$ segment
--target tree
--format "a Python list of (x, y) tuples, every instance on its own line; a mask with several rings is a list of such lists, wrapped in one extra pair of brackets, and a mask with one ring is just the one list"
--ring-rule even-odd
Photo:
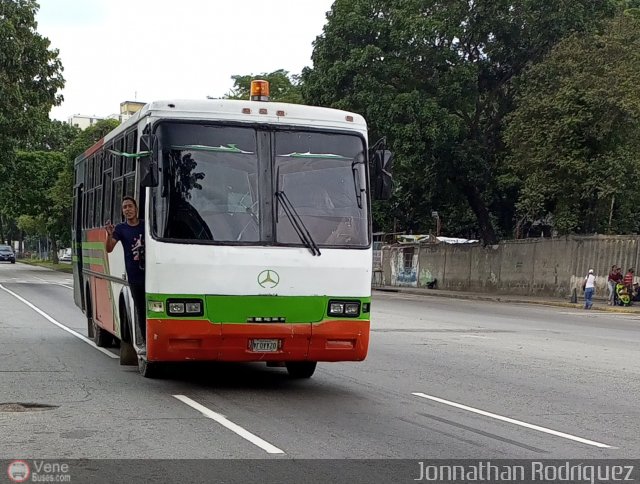
[(34, 127), (28, 138), (19, 140), (16, 148), (26, 151), (56, 151), (61, 152), (65, 151), (72, 142), (77, 138), (81, 131), (78, 127), (69, 124), (58, 120), (48, 120)]
[(55, 179), (54, 183), (47, 192), (47, 197), (51, 205), (50, 228), (56, 239), (69, 246), (72, 221), (71, 209), (72, 205), (74, 172), (73, 167), (75, 158), (81, 154), (119, 125), (119, 120), (108, 119), (100, 121), (79, 133), (75, 139), (69, 144), (64, 152), (64, 161)]
[(640, 178), (640, 19), (627, 15), (620, 15), (607, 23), (602, 33), (577, 33), (560, 42), (543, 62), (531, 68), (523, 78), (516, 109), (509, 118), (505, 137), (510, 153), (509, 158), (513, 175), (522, 188), (517, 206), (520, 225), (525, 228), (536, 220), (552, 217), (555, 228), (561, 233), (581, 232), (586, 233), (616, 231), (620, 233), (640, 231), (639, 215), (640, 195), (637, 189)]
[(26, 140), (35, 133), (40, 125), (48, 120), (48, 114), (52, 106), (59, 104), (63, 98), (56, 93), (63, 87), (62, 67), (57, 50), (51, 49), (49, 40), (37, 33), (35, 15), (39, 7), (35, 0), (1, 0), (0, 5), (0, 191), (3, 195), (0, 201), (0, 238), (5, 238), (6, 226), (15, 226), (15, 220), (9, 216), (4, 202), (12, 198), (12, 187), (8, 182), (16, 168), (14, 150), (21, 140)]
[(282, 69), (269, 73), (264, 73), (256, 75), (233, 75), (234, 86), (230, 92), (224, 97), (228, 99), (243, 99), (248, 100), (250, 97), (250, 90), (251, 80), (260, 79), (268, 81), (270, 85), (270, 100), (291, 103), (302, 103), (302, 99), (299, 76), (295, 75), (290, 75), (288, 71)]
[[(64, 154), (56, 152), (48, 152), (35, 151), (31, 152), (16, 152), (16, 167), (9, 181), (13, 188), (12, 195), (5, 202), (5, 206), (15, 219), (20, 220), (20, 217), (28, 216), (37, 222), (42, 232), (46, 233), (52, 242), (53, 252), (56, 252), (58, 236), (55, 224), (56, 212), (49, 193), (52, 184), (64, 166)], [(23, 222), (17, 224), (21, 229), (26, 225), (23, 218)]]
[(65, 150), (65, 154), (69, 166), (73, 167), (73, 162), (77, 156), (78, 156), (114, 129), (119, 126), (120, 122), (114, 119), (103, 119), (84, 130), (80, 131), (76, 138), (69, 144)]
[(307, 102), (356, 111), (364, 115), (370, 124), (372, 139), (385, 135), (396, 154), (397, 191), (390, 207), (405, 229), (422, 229), (431, 225), (430, 210), (448, 206), (461, 213), (460, 201), (464, 200), (475, 216), (477, 232), (486, 244), (497, 241), (496, 222), (506, 233), (513, 218), (513, 193), (499, 183), (504, 167), (502, 133), (504, 118), (513, 108), (514, 82), (527, 66), (542, 59), (556, 42), (571, 32), (588, 30), (615, 11), (615, 0), (524, 0), (517, 2), (502, 0), (472, 0), (461, 2), (434, 0), (401, 0), (385, 2), (378, 0), (335, 0), (323, 32), (314, 42), (313, 67), (302, 72), (303, 97)]

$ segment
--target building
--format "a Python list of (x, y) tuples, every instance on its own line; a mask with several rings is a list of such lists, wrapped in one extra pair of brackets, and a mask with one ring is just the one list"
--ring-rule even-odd
[(122, 123), (128, 119), (142, 108), (146, 103), (135, 101), (125, 101), (120, 104), (120, 114), (114, 114), (104, 117), (90, 116), (77, 114), (70, 117), (68, 121), (69, 124), (77, 127), (83, 130), (97, 123), (98, 121), (106, 119), (116, 119)]
[(120, 104), (120, 122), (124, 122), (141, 109), (147, 103), (135, 101), (125, 101)]
[(101, 117), (91, 116), (77, 114), (70, 117), (68, 121), (68, 124), (75, 126), (83, 130), (95, 124), (99, 121), (106, 118)]

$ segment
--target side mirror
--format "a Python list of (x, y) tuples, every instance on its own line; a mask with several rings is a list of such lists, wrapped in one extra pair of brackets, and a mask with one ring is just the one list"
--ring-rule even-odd
[(140, 152), (141, 186), (146, 187), (157, 187), (159, 178), (158, 173), (158, 141), (156, 135), (142, 134), (140, 141)]
[(373, 199), (378, 200), (387, 200), (391, 197), (393, 188), (393, 180), (392, 171), (393, 153), (388, 150), (378, 150), (373, 153), (372, 160), (372, 178), (371, 182)]

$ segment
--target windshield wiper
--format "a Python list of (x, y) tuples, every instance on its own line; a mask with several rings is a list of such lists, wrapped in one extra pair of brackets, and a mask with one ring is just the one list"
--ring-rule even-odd
[(360, 161), (354, 160), (351, 165), (353, 179), (356, 199), (358, 208), (363, 209), (362, 200), (362, 194), (367, 190), (361, 187), (359, 178), (358, 177), (358, 169), (357, 165), (361, 163), (364, 167), (364, 161)]
[(286, 214), (294, 229), (302, 242), (311, 252), (315, 256), (320, 256), (321, 254), (320, 250), (309, 232), (302, 219), (297, 212), (284, 191), (280, 190), (275, 193), (276, 198), (282, 205), (284, 213)]
[(254, 154), (253, 152), (247, 151), (242, 150), (235, 145), (230, 143), (225, 146), (221, 145), (217, 147), (213, 146), (201, 145), (194, 144), (186, 145), (172, 145), (171, 148), (172, 150), (183, 151), (199, 151), (222, 152), (227, 153), (250, 154)]

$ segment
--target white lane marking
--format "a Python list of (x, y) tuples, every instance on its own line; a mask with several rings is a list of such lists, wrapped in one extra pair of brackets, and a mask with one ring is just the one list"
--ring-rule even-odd
[(172, 395), (177, 399), (188, 405), (201, 413), (205, 416), (217, 422), (228, 429), (271, 454), (284, 454), (285, 452), (259, 437), (251, 433), (242, 427), (232, 422), (222, 415), (213, 411), (193, 400), (183, 395)]
[(0, 289), (1, 289), (13, 296), (38, 313), (50, 322), (58, 327), (83, 341), (101, 352), (114, 359), (118, 359), (120, 355), (116, 355), (103, 348), (96, 346), (94, 342), (72, 329), (60, 323), (28, 301), (12, 291), (6, 288), (0, 283)]
[(491, 340), (495, 340), (497, 338), (481, 335), (463, 334), (462, 334), (458, 336), (468, 338), (475, 338)]
[(74, 289), (73, 286), (68, 286), (61, 282), (49, 281), (36, 276), (33, 276), (37, 279), (38, 279), (43, 282), (50, 285), (57, 285), (65, 287), (65, 288)]
[(73, 286), (69, 286), (62, 283), (59, 283), (55, 282), (51, 284), (57, 285), (73, 290), (74, 288)]
[(482, 415), (506, 422), (522, 426), (531, 429), (590, 445), (602, 448), (617, 448), (606, 444), (582, 438), (536, 425), (531, 424), (521, 421), (464, 405), (436, 397), (427, 395), (423, 393), (414, 392), (413, 395), (455, 407), (464, 410)]

